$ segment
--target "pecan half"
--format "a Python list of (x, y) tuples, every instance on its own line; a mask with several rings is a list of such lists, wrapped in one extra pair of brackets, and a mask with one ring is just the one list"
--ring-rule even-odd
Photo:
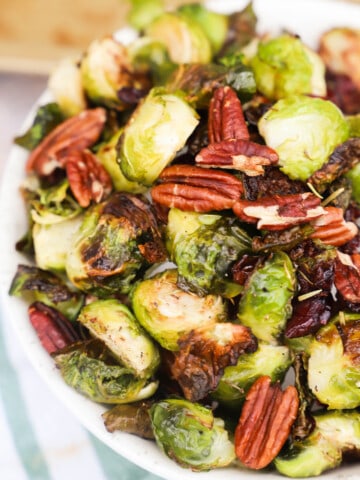
[(71, 190), (80, 205), (85, 208), (89, 206), (92, 201), (98, 203), (108, 196), (112, 190), (112, 181), (110, 176), (91, 151), (87, 150), (78, 151), (73, 149), (66, 157), (65, 162), (65, 167)]
[(242, 220), (249, 223), (257, 223), (257, 229), (276, 230), (282, 230), (292, 226), (310, 222), (312, 220), (326, 214), (325, 209), (320, 206), (320, 199), (312, 193), (308, 192), (303, 194), (277, 195), (269, 197), (264, 197), (256, 201), (238, 200), (233, 207), (234, 214)]
[(271, 378), (267, 376), (261, 376), (252, 386), (247, 394), (238, 425), (235, 431), (235, 449), (237, 457), (247, 467), (253, 469), (260, 469), (268, 466), (280, 451), (287, 439), (297, 415), (299, 406), (299, 398), (295, 386), (288, 386), (283, 392), (279, 383), (271, 384)]
[(225, 172), (207, 169), (189, 165), (174, 165), (164, 169), (159, 178), (160, 184), (152, 188), (151, 195), (154, 202), (171, 208), (175, 207), (186, 211), (207, 212), (214, 210), (219, 210), (230, 209), (241, 195), (243, 191), (243, 186), (241, 181), (233, 175)]
[(352, 222), (346, 222), (343, 215), (343, 209), (330, 206), (325, 208), (326, 214), (321, 216), (312, 222), (314, 229), (314, 231), (311, 236), (313, 238), (320, 239), (323, 243), (337, 247), (343, 245), (353, 239), (358, 233), (358, 228), (356, 224)]
[(73, 326), (67, 318), (58, 311), (40, 302), (35, 302), (29, 306), (28, 311), (30, 321), (42, 345), (48, 353), (52, 353), (81, 339)]
[(216, 89), (209, 105), (208, 124), (208, 135), (210, 144), (228, 140), (236, 139), (249, 140), (250, 136), (248, 130), (245, 120), (242, 108), (241, 103), (235, 91), (230, 86), (227, 86)]
[(339, 252), (335, 261), (334, 270), (334, 282), (337, 289), (343, 299), (347, 302), (358, 304), (360, 303), (360, 271), (354, 263), (349, 255)]
[(201, 150), (195, 158), (196, 164), (210, 168), (227, 168), (241, 171), (250, 176), (262, 175), (265, 172), (263, 167), (278, 163), (278, 154), (271, 148), (248, 140), (234, 139), (210, 144)]
[(27, 171), (34, 171), (41, 176), (48, 176), (57, 168), (63, 168), (64, 164), (63, 158), (71, 151), (76, 150), (82, 150), (94, 144), (99, 137), (103, 129), (106, 119), (106, 112), (104, 108), (99, 108), (84, 110), (79, 114), (69, 118), (59, 125), (46, 136), (43, 140), (31, 153), (28, 158), (26, 166)]

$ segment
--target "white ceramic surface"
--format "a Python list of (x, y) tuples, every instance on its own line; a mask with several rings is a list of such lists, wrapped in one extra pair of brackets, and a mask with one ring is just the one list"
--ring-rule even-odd
[[(0, 283), (2, 308), (4, 320), (11, 323), (30, 361), (48, 385), (83, 425), (102, 441), (124, 457), (147, 470), (168, 480), (256, 480), (267, 479), (272, 480), (283, 478), (274, 473), (251, 472), (230, 468), (203, 473), (194, 473), (189, 470), (181, 468), (163, 455), (154, 443), (123, 433), (110, 434), (105, 430), (101, 417), (103, 408), (78, 394), (63, 382), (51, 359), (41, 346), (28, 320), (27, 307), (23, 301), (8, 296), (8, 289), (18, 263), (25, 263), (25, 259), (15, 251), (14, 244), (26, 230), (26, 220), (23, 203), (19, 193), (19, 185), (24, 175), (26, 152), (21, 148), (14, 146), (4, 172), (0, 198)], [(321, 32), (333, 26), (348, 26), (360, 28), (360, 6), (333, 0), (254, 0), (254, 7), (259, 18), (258, 30), (262, 32), (269, 31), (276, 32), (284, 28), (300, 35), (304, 41), (311, 46), (315, 46)], [(341, 468), (325, 474), (321, 478), (336, 480), (355, 480), (360, 478), (359, 467), (355, 465)], [(214, 0), (207, 3), (210, 7), (218, 11), (229, 12), (240, 9), (248, 2), (240, 0)], [(126, 30), (118, 34), (120, 38), (128, 39), (132, 32)], [(34, 109), (25, 122), (24, 127), (29, 124), (34, 114)], [(45, 93), (36, 103), (44, 103), (48, 98)]]

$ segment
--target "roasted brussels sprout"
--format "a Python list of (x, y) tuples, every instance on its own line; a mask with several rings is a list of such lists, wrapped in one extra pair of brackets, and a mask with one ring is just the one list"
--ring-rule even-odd
[(205, 33), (211, 45), (213, 56), (220, 50), (224, 43), (227, 36), (230, 18), (229, 15), (222, 14), (210, 10), (200, 3), (191, 3), (179, 7), (178, 12), (183, 16), (188, 18), (192, 21), (195, 21)]
[(360, 406), (360, 374), (358, 350), (360, 331), (360, 315), (341, 312), (337, 317), (318, 331), (309, 348), (308, 373), (308, 384), (313, 394), (322, 404), (327, 405), (329, 409), (350, 409)]
[(32, 230), (32, 235), (35, 254), (36, 265), (40, 268), (45, 270), (62, 271), (66, 270), (67, 259), (68, 253), (71, 248), (74, 236), (80, 227), (84, 217), (80, 215), (65, 221), (49, 224), (34, 223)]
[(143, 330), (129, 309), (115, 298), (95, 301), (83, 307), (79, 315), (78, 320), (83, 325), (88, 328), (92, 335), (103, 341), (122, 365), (130, 370), (138, 377), (149, 377), (154, 373), (160, 362), (160, 358), (158, 350), (155, 344)]
[(230, 270), (232, 265), (239, 257), (243, 253), (250, 249), (251, 241), (248, 235), (233, 218), (210, 214), (200, 214), (193, 212), (186, 212), (176, 209), (171, 209), (168, 216), (167, 230), (166, 234), (168, 239), (167, 246), (171, 258), (178, 268), (178, 285), (183, 289), (200, 295), (213, 294), (220, 294), (226, 297), (236, 296), (243, 288), (230, 280)]
[(99, 340), (93, 339), (82, 342), (78, 342), (67, 347), (53, 354), (56, 365), (59, 369), (66, 383), (82, 394), (96, 402), (114, 404), (129, 403), (141, 400), (152, 396), (155, 392), (159, 382), (137, 377), (136, 377), (130, 369), (119, 364), (119, 363), (105, 345)]
[(102, 39), (93, 41), (89, 46), (82, 59), (80, 68), (81, 70), (82, 84), (86, 94), (90, 100), (96, 104), (119, 110), (128, 109), (128, 105), (120, 100), (119, 93), (123, 88), (130, 88), (139, 91), (149, 90), (149, 82), (147, 77), (142, 75), (138, 75), (133, 71), (126, 47), (111, 37), (106, 37)]
[(166, 256), (151, 206), (144, 198), (126, 193), (118, 192), (105, 201), (90, 208), (86, 211), (83, 221), (72, 242), (68, 249), (66, 269), (69, 280), (81, 290), (93, 293), (100, 297), (117, 293), (128, 293), (131, 285), (143, 268), (165, 260)]
[(294, 478), (305, 478), (319, 475), (326, 470), (332, 469), (340, 465), (342, 461), (343, 453), (359, 452), (360, 448), (360, 414), (356, 411), (342, 411), (338, 410), (331, 412), (322, 412), (314, 414), (314, 419), (316, 423), (315, 428), (307, 438), (301, 441), (296, 441), (282, 451), (279, 456), (275, 458), (274, 463), (275, 467), (282, 474)]
[(234, 447), (229, 439), (222, 420), (213, 416), (212, 411), (199, 404), (180, 399), (169, 399), (154, 404), (151, 408), (150, 413), (156, 441), (165, 454), (174, 460), (183, 467), (190, 468), (195, 471), (204, 471), (229, 465), (235, 458)]
[(118, 430), (133, 434), (143, 438), (155, 440), (153, 432), (149, 411), (151, 404), (151, 400), (143, 400), (145, 401), (136, 402), (129, 404), (119, 404), (105, 412), (102, 415), (106, 429), (111, 433)]
[(59, 62), (49, 76), (48, 85), (49, 90), (53, 96), (60, 108), (62, 113), (67, 117), (75, 115), (79, 113), (87, 108), (87, 102), (82, 82), (82, 78), (78, 62), (70, 58), (66, 58)]
[(130, 180), (149, 186), (157, 179), (161, 172), (174, 158), (177, 151), (181, 149), (199, 122), (197, 114), (182, 97), (176, 94), (171, 94), (162, 89), (154, 88), (134, 112), (121, 137), (119, 146), (118, 159), (121, 169), (126, 177)]
[(322, 96), (326, 96), (325, 66), (320, 56), (309, 48), (297, 37), (287, 34), (259, 43), (257, 54), (251, 59), (251, 66), (253, 70), (258, 90), (268, 98), (278, 100), (292, 95), (307, 94)]
[(206, 64), (211, 60), (212, 54), (210, 41), (204, 31), (197, 22), (192, 19), (187, 15), (183, 15), (178, 12), (166, 12), (159, 16), (150, 24), (145, 28), (145, 35), (164, 44), (169, 52), (170, 58), (173, 62), (178, 64), (201, 63)]
[(212, 393), (212, 397), (228, 408), (237, 411), (244, 401), (247, 393), (252, 384), (263, 375), (268, 375), (273, 383), (278, 380), (282, 381), (292, 361), (289, 349), (285, 346), (281, 345), (272, 345), (259, 342), (257, 350), (252, 353), (248, 353), (240, 355), (235, 366), (227, 366), (216, 390)]
[(164, 0), (130, 0), (131, 9), (128, 15), (128, 21), (131, 26), (136, 29), (141, 31), (157, 17), (164, 13)]
[(332, 102), (318, 98), (303, 96), (293, 96), (277, 101), (261, 118), (258, 125), (260, 133), (264, 138), (267, 145), (276, 150), (279, 156), (280, 169), (292, 179), (298, 179), (304, 181), (325, 163), (335, 147), (346, 141), (349, 135), (349, 126), (340, 110)]
[(351, 182), (352, 192), (352, 196), (355, 200), (356, 202), (360, 203), (360, 163), (359, 163), (354, 167), (348, 172), (347, 172), (346, 176)]
[(97, 158), (111, 177), (114, 187), (118, 191), (133, 193), (144, 193), (147, 188), (136, 182), (129, 181), (122, 172), (122, 171), (117, 161), (117, 145), (120, 137), (124, 129), (120, 129), (106, 142), (102, 143), (96, 153)]
[(296, 282), (295, 271), (294, 267), (289, 257), (285, 252), (280, 251), (273, 254), (262, 264), (260, 263), (255, 269), (247, 283), (239, 303), (237, 316), (239, 321), (246, 326), (250, 327), (255, 336), (266, 343), (277, 344), (280, 336), (285, 327), (287, 319), (291, 316), (292, 310), (291, 302), (295, 291)]
[(131, 294), (134, 313), (139, 322), (160, 345), (169, 350), (179, 350), (178, 341), (180, 337), (194, 329), (210, 328), (217, 322), (225, 320), (226, 314), (225, 304), (220, 296), (210, 295), (202, 297), (181, 290), (177, 285), (178, 276), (176, 269), (170, 269), (138, 283), (134, 288)]
[(28, 150), (33, 150), (45, 137), (52, 130), (64, 120), (64, 115), (60, 108), (58, 103), (52, 102), (39, 107), (31, 126), (21, 135), (14, 138), (14, 143)]
[(16, 273), (12, 281), (9, 291), (10, 295), (21, 297), (25, 299), (28, 303), (32, 303), (38, 301), (59, 311), (66, 317), (71, 320), (75, 320), (84, 302), (84, 295), (78, 291), (70, 290), (66, 283), (59, 277), (50, 272), (42, 270), (36, 266), (18, 265)]

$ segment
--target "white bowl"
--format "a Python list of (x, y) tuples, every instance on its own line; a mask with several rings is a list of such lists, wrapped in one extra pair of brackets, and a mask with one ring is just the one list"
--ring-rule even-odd
[[(276, 473), (252, 472), (234, 468), (221, 469), (203, 473), (196, 473), (180, 467), (164, 455), (153, 442), (147, 441), (132, 435), (119, 432), (110, 434), (105, 429), (101, 416), (103, 407), (85, 398), (64, 383), (52, 360), (42, 347), (28, 320), (27, 307), (23, 301), (7, 295), (9, 287), (18, 263), (25, 263), (25, 258), (15, 251), (15, 243), (24, 233), (27, 225), (23, 202), (19, 193), (19, 185), (24, 176), (26, 151), (14, 145), (4, 173), (0, 199), (0, 274), (1, 300), (5, 319), (17, 319), (11, 323), (29, 360), (55, 394), (88, 430), (119, 454), (141, 467), (168, 480), (243, 480), (247, 479), (258, 480), (264, 479), (275, 480), (283, 477)], [(310, 46), (316, 46), (321, 33), (330, 27), (345, 26), (360, 28), (360, 6), (333, 0), (254, 0), (254, 8), (259, 18), (258, 27), (259, 32), (278, 32), (284, 28), (298, 34)], [(358, 467), (349, 465), (324, 474), (320, 478), (354, 480), (360, 478)], [(206, 3), (210, 8), (226, 13), (243, 8), (248, 2), (240, 0), (213, 0)], [(117, 35), (125, 40), (132, 34), (131, 30), (126, 29)], [(24, 124), (24, 128), (31, 123), (36, 107), (35, 105)], [(42, 104), (50, 98), (46, 92), (35, 104)]]

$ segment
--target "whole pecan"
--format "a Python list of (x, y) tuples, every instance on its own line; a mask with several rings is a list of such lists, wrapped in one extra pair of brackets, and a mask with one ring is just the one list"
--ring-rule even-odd
[(243, 186), (241, 180), (229, 173), (188, 165), (174, 165), (164, 169), (159, 178), (160, 184), (153, 187), (151, 191), (151, 195), (154, 202), (171, 208), (175, 207), (186, 211), (207, 212), (214, 210), (219, 210), (230, 209), (240, 197), (243, 191)]
[(234, 214), (242, 220), (249, 223), (257, 223), (257, 229), (274, 230), (282, 230), (292, 226), (310, 222), (312, 220), (326, 214), (325, 209), (320, 206), (320, 199), (312, 193), (308, 192), (307, 193), (284, 195), (275, 195), (268, 197), (264, 197), (256, 201), (238, 200), (233, 207)]
[(209, 142), (212, 143), (236, 139), (249, 140), (250, 136), (248, 130), (245, 120), (242, 108), (241, 103), (235, 91), (229, 86), (217, 88), (209, 104), (208, 123), (208, 132)]
[(352, 222), (346, 222), (344, 218), (344, 213), (342, 209), (330, 206), (325, 208), (326, 214), (322, 215), (311, 223), (314, 228), (314, 232), (311, 235), (312, 238), (320, 239), (323, 243), (337, 247), (345, 244), (354, 238), (358, 233), (358, 228), (356, 224)]
[(261, 376), (252, 386), (248, 392), (235, 433), (235, 449), (237, 457), (247, 467), (253, 469), (261, 469), (270, 464), (280, 451), (287, 439), (297, 416), (299, 405), (298, 392), (294, 386), (288, 386), (283, 392), (279, 382), (272, 384), (270, 376)]
[(82, 150), (94, 144), (98, 139), (103, 129), (106, 119), (106, 112), (104, 108), (98, 108), (85, 110), (75, 116), (69, 118), (63, 122), (50, 132), (34, 150), (29, 155), (26, 166), (27, 171), (34, 171), (41, 176), (48, 176), (57, 168), (64, 168), (64, 159), (70, 151), (78, 150)]
[(101, 201), (111, 193), (112, 187), (112, 181), (110, 176), (91, 151), (87, 150), (73, 150), (66, 156), (65, 163), (65, 167), (71, 190), (80, 205), (85, 208), (89, 206), (92, 200), (97, 203)]
[(37, 334), (42, 345), (49, 354), (53, 353), (58, 350), (79, 340), (80, 340), (80, 337), (68, 319), (58, 311), (40, 302), (35, 302), (29, 306), (28, 311), (30, 321)]
[(210, 144), (201, 150), (195, 158), (196, 164), (212, 168), (227, 168), (241, 171), (250, 176), (262, 175), (265, 172), (263, 167), (278, 163), (278, 155), (274, 150), (267, 146), (258, 144), (249, 140), (238, 139), (234, 139)]

